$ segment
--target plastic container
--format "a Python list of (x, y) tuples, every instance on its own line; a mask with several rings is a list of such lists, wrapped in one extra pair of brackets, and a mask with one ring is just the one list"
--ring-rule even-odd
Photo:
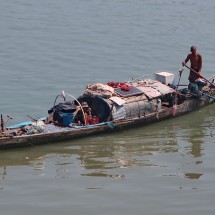
[(156, 73), (156, 80), (164, 84), (169, 85), (167, 84), (172, 84), (174, 80), (174, 74), (167, 72), (158, 72), (160, 73)]
[(62, 114), (63, 122), (63, 126), (68, 127), (69, 127), (69, 124), (73, 122), (74, 115), (73, 114), (73, 113), (64, 113)]

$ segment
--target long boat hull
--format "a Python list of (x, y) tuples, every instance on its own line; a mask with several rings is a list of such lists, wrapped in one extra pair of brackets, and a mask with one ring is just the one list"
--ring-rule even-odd
[(13, 148), (18, 147), (39, 145), (48, 144), (65, 140), (69, 140), (81, 137), (84, 137), (101, 133), (105, 133), (118, 131), (124, 129), (130, 128), (138, 126), (143, 126), (148, 124), (157, 122), (165, 119), (172, 118), (179, 116), (192, 111), (197, 110), (206, 106), (210, 104), (214, 103), (214, 99), (207, 96), (204, 96), (199, 99), (194, 98), (192, 99), (186, 100), (181, 104), (176, 106), (176, 112), (174, 113), (173, 107), (165, 107), (158, 111), (153, 112), (143, 116), (118, 120), (114, 120), (93, 125), (80, 126), (79, 128), (69, 128), (62, 130), (51, 132), (27, 135), (16, 136), (8, 137), (0, 137), (0, 149)]

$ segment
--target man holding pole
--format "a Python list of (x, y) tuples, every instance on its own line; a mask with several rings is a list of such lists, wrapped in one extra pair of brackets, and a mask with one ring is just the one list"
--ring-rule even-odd
[[(195, 83), (196, 81), (199, 77), (200, 74), (201, 76), (202, 62), (202, 57), (198, 52), (197, 54), (197, 50), (195, 46), (192, 46), (190, 49), (191, 53), (187, 55), (187, 58), (182, 62), (182, 66), (185, 66), (188, 61), (190, 61), (191, 65), (190, 74), (188, 79), (191, 83)], [(197, 73), (199, 74), (196, 74)]]
[[(188, 79), (190, 82), (189, 87), (188, 87), (191, 91), (193, 93), (198, 94), (199, 90), (201, 90), (203, 86), (207, 85), (206, 84), (204, 80), (201, 75), (202, 63), (202, 57), (198, 52), (197, 54), (197, 50), (195, 46), (192, 46), (190, 49), (191, 53), (187, 55), (187, 58), (182, 62), (182, 66), (184, 66), (190, 69), (190, 73)], [(191, 64), (191, 65), (189, 68), (186, 64), (189, 60)]]

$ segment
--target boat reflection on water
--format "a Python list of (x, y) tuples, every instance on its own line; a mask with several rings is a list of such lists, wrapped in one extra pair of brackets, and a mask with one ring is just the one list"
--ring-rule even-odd
[[(73, 142), (65, 142), (63, 143), (38, 147), (36, 151), (31, 147), (23, 151), (21, 148), (20, 150), (4, 151), (1, 157), (1, 167), (6, 169), (4, 174), (4, 178), (7, 173), (7, 167), (14, 166), (31, 166), (34, 175), (44, 175), (52, 169), (53, 177), (60, 177), (64, 178), (71, 177), (73, 172), (78, 171), (83, 176), (111, 177), (112, 178), (124, 178), (123, 170), (129, 168), (141, 166), (142, 167), (154, 167), (160, 165), (153, 162), (153, 157), (158, 155), (160, 153), (167, 153), (177, 151), (177, 142), (171, 138), (166, 143), (166, 137), (164, 137), (162, 133), (159, 138), (153, 136), (159, 135), (155, 129), (152, 133), (147, 129), (139, 128), (125, 132), (121, 132), (111, 135), (103, 135), (100, 137), (91, 137), (87, 139), (77, 140)], [(148, 134), (143, 134), (144, 131)]]
[[(190, 179), (200, 179), (201, 176), (203, 176), (202, 170), (203, 170), (202, 166), (204, 165), (205, 160), (203, 159), (203, 155), (205, 155), (205, 150), (207, 146), (210, 146), (208, 144), (212, 143), (213, 137), (215, 135), (214, 130), (215, 132), (215, 124), (214, 120), (215, 110), (213, 106), (206, 108), (193, 113), (189, 116), (189, 121), (185, 132), (184, 133), (184, 140), (187, 144), (188, 145), (184, 147), (185, 156), (187, 157), (187, 163), (183, 165), (184, 177)], [(196, 167), (197, 164), (200, 167)], [(198, 172), (193, 172), (196, 170)]]
[(203, 152), (207, 145), (206, 140), (212, 140), (214, 133), (214, 111), (213, 106), (203, 109), (184, 116), (143, 127), (106, 135), (97, 136), (59, 143), (52, 145), (46, 145), (38, 147), (31, 147), (23, 149), (17, 149), (1, 151), (0, 173), (1, 178), (5, 179), (10, 168), (14, 166), (26, 166), (31, 167), (32, 174), (37, 175), (52, 175), (52, 177), (69, 178), (76, 174), (84, 176), (109, 177), (114, 178), (122, 178), (126, 177), (126, 173), (125, 169), (134, 168), (156, 168), (160, 171), (171, 172), (169, 173), (161, 173), (162, 176), (178, 176), (190, 179), (198, 179), (203, 175), (202, 168), (195, 167), (204, 163)]

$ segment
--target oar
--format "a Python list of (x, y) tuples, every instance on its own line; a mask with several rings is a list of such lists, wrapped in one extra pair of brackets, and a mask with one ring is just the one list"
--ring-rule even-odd
[(189, 67), (186, 65), (184, 66), (189, 69), (196, 74), (201, 78), (202, 78), (209, 83), (214, 87), (215, 87), (214, 83), (211, 82), (199, 74), (193, 69)]

